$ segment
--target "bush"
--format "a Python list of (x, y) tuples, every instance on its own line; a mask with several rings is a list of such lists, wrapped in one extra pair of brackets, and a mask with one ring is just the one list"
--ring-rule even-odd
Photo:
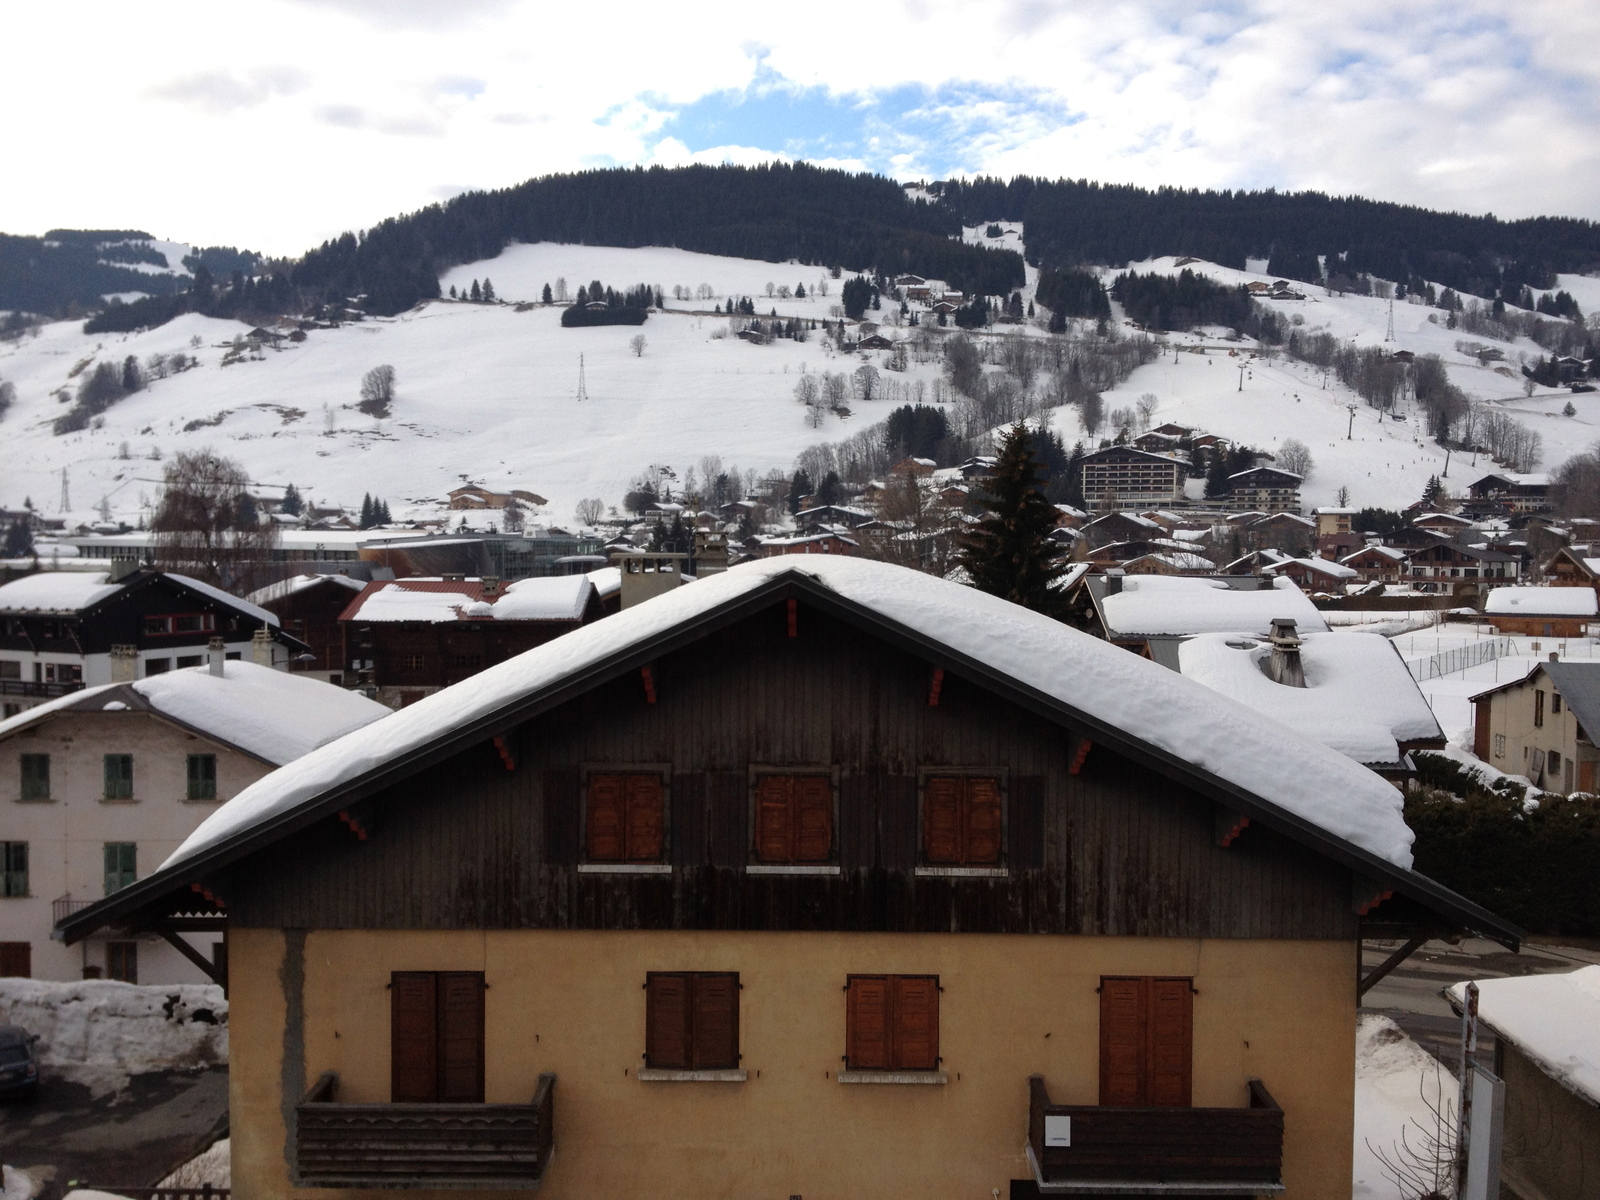
[(1570, 799), (1543, 793), (1534, 808), (1525, 808), (1525, 787), (1507, 780), (1491, 785), (1478, 773), (1442, 755), (1417, 753), (1418, 778), (1407, 791), (1404, 817), (1417, 836), (1413, 849), (1416, 869), (1493, 912), (1535, 933), (1566, 936), (1600, 936), (1600, 887), (1596, 886), (1596, 863), (1600, 861), (1600, 796), (1579, 794)]

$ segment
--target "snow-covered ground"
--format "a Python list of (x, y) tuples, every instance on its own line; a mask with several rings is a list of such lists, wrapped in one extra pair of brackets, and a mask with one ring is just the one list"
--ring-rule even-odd
[(1384, 1160), (1410, 1165), (1401, 1145), (1420, 1149), (1439, 1132), (1434, 1110), (1455, 1111), (1459, 1090), (1456, 1079), (1387, 1017), (1365, 1013), (1359, 1018), (1357, 1037), (1353, 1195), (1357, 1200), (1401, 1200), (1405, 1194), (1386, 1169)]

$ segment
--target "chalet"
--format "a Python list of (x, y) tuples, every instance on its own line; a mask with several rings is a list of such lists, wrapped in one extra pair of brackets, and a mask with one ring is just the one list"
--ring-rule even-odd
[(1579, 638), (1585, 636), (1588, 626), (1597, 618), (1597, 596), (1590, 588), (1507, 586), (1491, 590), (1484, 606), (1485, 620), (1500, 634), (1517, 634), (1536, 637)]
[(1292, 619), (1274, 619), (1266, 638), (1242, 638), (1234, 634), (1202, 634), (1180, 643), (1177, 668), (1181, 673), (1394, 780), (1415, 773), (1408, 755), (1415, 750), (1444, 748), (1446, 736), (1393, 641), (1377, 634), (1330, 632), (1301, 635)]
[(268, 776), (223, 809), (157, 872), (57, 924), (68, 946), (109, 925), (160, 932), (180, 921), (227, 931), (233, 1186), (250, 1198), (289, 1197), (299, 1188), (531, 1188), (562, 1197), (869, 1194), (895, 1198), (1044, 1191), (1267, 1193), (1345, 1200), (1351, 1191), (1357, 1002), (1376, 977), (1358, 972), (1361, 938), (1477, 934), (1516, 947), (1523, 932), (1411, 869), (1410, 837), (1391, 786), (1354, 761), (1166, 670), (977, 590), (879, 562), (819, 555), (747, 564), (539, 648)]
[(1548, 513), (1553, 509), (1548, 495), (1550, 475), (1542, 473), (1523, 473), (1501, 472), (1486, 475), (1468, 486), (1469, 507), (1477, 511), (1495, 507), (1514, 515)]
[(1153, 520), (1134, 513), (1124, 512), (1111, 512), (1096, 518), (1081, 526), (1091, 545), (1107, 545), (1113, 542), (1160, 537), (1166, 533), (1165, 528)]
[(1245, 285), (1248, 292), (1253, 296), (1266, 295), (1272, 291), (1272, 285), (1266, 282), (1257, 280), (1258, 281), (1252, 281)]
[[(1443, 581), (1496, 581), (1515, 582), (1520, 576), (1520, 560), (1517, 555), (1459, 542), (1437, 541), (1412, 551), (1407, 560), (1406, 581), (1436, 586)], [(1479, 582), (1475, 586), (1496, 586)]]
[(925, 278), (915, 274), (907, 273), (895, 276), (894, 285), (901, 288), (921, 286), (928, 282)]
[(877, 333), (872, 333), (860, 339), (856, 344), (857, 350), (885, 350), (893, 348), (895, 341)]
[[(518, 489), (507, 492), (495, 492), (477, 485), (468, 485), (451, 490), (448, 494), (448, 508), (455, 510), (490, 509), (504, 509), (514, 501), (526, 506), (541, 507), (547, 503), (546, 499), (532, 492)], [(600, 302), (600, 307), (605, 308), (604, 302)]]
[(1124, 560), (1121, 564), (1125, 575), (1209, 575), (1215, 572), (1217, 563), (1196, 553), (1167, 548), (1157, 552), (1148, 553)]
[(766, 558), (784, 555), (813, 554), (852, 555), (859, 553), (861, 543), (846, 535), (833, 530), (805, 535), (786, 537), (765, 537), (757, 539), (757, 552), (759, 557)]
[(1291, 512), (1278, 512), (1250, 522), (1247, 527), (1249, 540), (1258, 545), (1269, 546), (1292, 552), (1303, 552), (1310, 547), (1315, 540), (1315, 524), (1312, 520)]
[(344, 644), (339, 618), (355, 593), (362, 591), (366, 582), (343, 574), (299, 574), (250, 593), (249, 601), (277, 616), (281, 627), (306, 645), (309, 652), (295, 657), (289, 664), (290, 670), (311, 673), (328, 682), (342, 684), (344, 669)]
[(1279, 575), (1292, 581), (1304, 591), (1319, 593), (1340, 593), (1346, 584), (1359, 581), (1359, 573), (1353, 568), (1331, 560), (1313, 557), (1290, 558), (1274, 568)]
[(992, 456), (981, 455), (968, 458), (958, 465), (956, 469), (964, 480), (982, 479), (992, 477), (996, 459)]
[(1411, 523), (1416, 528), (1426, 529), (1447, 537), (1455, 537), (1473, 528), (1473, 520), (1448, 513), (1430, 512), (1412, 518)]
[(249, 656), (280, 668), (309, 647), (282, 629), (278, 618), (265, 609), (196, 580), (118, 559), (99, 571), (39, 572), (0, 586), (0, 689), (6, 717), (47, 699), (116, 679), (149, 676), (176, 668), (201, 665), (212, 638), (222, 636), (228, 657)]
[(1279, 550), (1268, 547), (1249, 552), (1219, 568), (1222, 576), (1242, 576), (1255, 575), (1270, 570), (1274, 570), (1281, 564), (1290, 560), (1291, 556)]
[[(1155, 539), (1141, 538), (1107, 543), (1097, 546), (1084, 537), (1084, 560), (1099, 568), (1118, 567), (1134, 559), (1161, 553), (1162, 549)], [(1084, 536), (1080, 530), (1079, 536)]]
[(1385, 545), (1371, 545), (1338, 559), (1340, 564), (1355, 571), (1357, 578), (1364, 583), (1376, 582), (1399, 583), (1407, 572), (1407, 552), (1402, 549)]
[(1187, 464), (1176, 459), (1126, 446), (1113, 446), (1086, 455), (1080, 460), (1082, 492), (1089, 504), (1094, 507), (1109, 498), (1116, 507), (1161, 507), (1182, 501)]
[(1313, 515), (1316, 522), (1316, 549), (1323, 557), (1341, 558), (1363, 547), (1366, 539), (1365, 534), (1353, 528), (1353, 521), (1359, 510), (1348, 507), (1323, 507), (1314, 510)]
[(1187, 437), (1194, 432), (1192, 428), (1183, 426), (1172, 422), (1168, 422), (1155, 427), (1152, 432), (1179, 439)]
[(1273, 467), (1258, 466), (1229, 476), (1229, 505), (1236, 511), (1262, 509), (1271, 512), (1283, 512), (1298, 513), (1301, 507), (1299, 490), (1302, 480), (1298, 474)]
[(1596, 791), (1595, 763), (1600, 757), (1595, 738), (1600, 734), (1600, 662), (1561, 662), (1553, 651), (1548, 662), (1537, 663), (1525, 677), (1481, 691), (1471, 697), (1475, 709), (1474, 752), (1481, 760), (1508, 774), (1523, 775), (1542, 789), (1566, 794)]
[[(1478, 980), (1478, 1022), (1494, 1033), (1493, 1075), (1503, 1083), (1502, 1133), (1499, 1182), (1503, 1193), (1520, 1197), (1577, 1197), (1593, 1191), (1592, 1183), (1600, 1172), (1600, 999), (1600, 965), (1589, 965), (1567, 973)], [(1446, 997), (1459, 1013), (1467, 1005), (1467, 983), (1456, 983), (1446, 989)]]
[(826, 504), (803, 509), (795, 514), (796, 525), (803, 530), (812, 530), (824, 525), (831, 526), (843, 525), (853, 527), (859, 526), (873, 519), (873, 514), (866, 509), (844, 505)]
[(369, 689), (368, 694), (392, 708), (400, 708), (605, 615), (588, 575), (523, 579), (506, 585), (496, 578), (409, 578), (393, 581), (373, 581), (351, 599), (340, 615), (344, 683)]
[(923, 477), (931, 475), (937, 468), (937, 463), (932, 459), (917, 457), (907, 457), (894, 465), (890, 470), (891, 475), (906, 477)]
[(71, 951), (50, 937), (54, 921), (150, 873), (222, 804), (268, 773), (331, 740), (389, 714), (388, 710), (361, 695), (248, 662), (227, 660), (219, 638), (207, 651), (209, 666), (104, 684), (56, 698), (0, 723), (0, 778), (8, 781), (0, 823), (5, 875), (0, 910), (0, 975), (63, 981), (101, 977), (143, 984), (204, 982), (208, 977), (192, 963), (197, 954), (215, 961), (222, 943), (204, 938), (199, 950), (183, 939), (105, 931)]
[(1151, 430), (1134, 438), (1132, 444), (1137, 448), (1155, 453), (1174, 453), (1177, 449), (1180, 438), (1175, 435), (1165, 434), (1155, 430)]
[(1600, 558), (1589, 557), (1571, 546), (1560, 548), (1544, 566), (1543, 570), (1549, 582), (1554, 586), (1587, 587), (1600, 595)]

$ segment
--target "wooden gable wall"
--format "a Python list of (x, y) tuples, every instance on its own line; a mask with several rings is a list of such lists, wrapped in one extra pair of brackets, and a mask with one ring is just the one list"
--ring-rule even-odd
[[(801, 603), (796, 638), (789, 638), (783, 604), (710, 635), (652, 667), (653, 703), (636, 671), (525, 723), (506, 738), (515, 768), (487, 741), (357, 806), (368, 840), (331, 818), (239, 864), (221, 884), (235, 925), (305, 928), (695, 928), (1019, 932), (1344, 939), (1356, 936), (1348, 870), (1257, 824), (1225, 848), (1216, 845), (1216, 804), (1099, 745), (1073, 774), (1077, 735), (947, 673), (930, 707), (931, 664)], [(581, 874), (581, 782), (585, 768), (668, 765), (669, 875)], [(831, 767), (837, 777), (836, 876), (748, 875), (752, 766)], [(994, 768), (1005, 789), (1004, 879), (919, 876), (919, 768)]]

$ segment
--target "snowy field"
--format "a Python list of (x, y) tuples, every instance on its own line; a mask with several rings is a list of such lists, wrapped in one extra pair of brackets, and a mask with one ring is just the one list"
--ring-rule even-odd
[[(522, 487), (549, 498), (548, 519), (569, 521), (576, 500), (593, 495), (618, 504), (631, 477), (651, 464), (669, 465), (680, 474), (706, 454), (750, 471), (790, 470), (798, 451), (818, 440), (836, 440), (888, 415), (889, 399), (857, 404), (853, 416), (810, 429), (792, 391), (801, 372), (851, 370), (887, 352), (843, 358), (826, 351), (820, 338), (757, 347), (727, 336), (729, 321), (708, 311), (732, 296), (752, 296), (759, 312), (821, 319), (833, 313), (842, 283), (816, 267), (719, 257), (666, 248), (623, 249), (544, 244), (512, 246), (496, 258), (454, 268), (441, 278), (446, 290), (489, 277), (504, 301), (534, 300), (563, 277), (571, 294), (594, 278), (619, 289), (644, 281), (664, 289), (667, 309), (642, 326), (561, 329), (558, 310), (434, 301), (400, 316), (311, 333), (306, 342), (223, 366), (227, 344), (247, 326), (190, 315), (139, 334), (84, 335), (76, 321), (48, 324), (38, 337), (0, 345), (0, 378), (17, 385), (17, 402), (1, 422), (0, 505), (17, 506), (26, 497), (55, 514), (67, 468), (72, 512), (86, 519), (103, 498), (118, 518), (135, 521), (158, 492), (162, 456), (206, 446), (241, 459), (258, 484), (295, 484), (311, 498), (356, 507), (365, 492), (388, 498), (396, 517), (434, 512), (434, 503), (466, 477), (493, 487)], [(1176, 421), (1273, 450), (1291, 436), (1307, 442), (1317, 463), (1302, 493), (1307, 505), (1329, 504), (1343, 485), (1356, 505), (1402, 506), (1417, 498), (1431, 473), (1443, 473), (1444, 453), (1426, 440), (1414, 413), (1405, 421), (1382, 419), (1334, 381), (1287, 359), (1247, 362), (1241, 392), (1239, 364), (1217, 340), (1183, 335), (1168, 344), (1210, 344), (1207, 355), (1167, 353), (1105, 396), (1108, 409), (1156, 394), (1155, 422)], [(1396, 304), (1397, 348), (1441, 355), (1466, 393), (1500, 405), (1543, 435), (1546, 469), (1600, 440), (1600, 395), (1545, 390), (1525, 399), (1518, 384), (1454, 350), (1459, 333), (1428, 322), (1425, 306)], [(195, 355), (202, 364), (123, 400), (105, 414), (104, 427), (58, 437), (49, 428), (94, 363), (178, 352)], [(1306, 301), (1267, 302), (1304, 318), (1304, 331), (1322, 330), (1367, 346), (1383, 342), (1388, 302), (1370, 297), (1329, 297), (1310, 287)], [(361, 374), (384, 362), (397, 369), (398, 399), (389, 419), (375, 419), (355, 411)], [(1455, 457), (1446, 484), (1458, 490), (1495, 465)], [(1600, 279), (1562, 276), (1563, 286), (1600, 307)], [(1070, 443), (1083, 435), (1074, 409), (1054, 412), (1054, 427)], [(1229, 283), (1269, 278), (1197, 262), (1191, 267)], [(930, 385), (938, 370), (930, 363), (895, 378)], [(805, 299), (767, 297), (767, 284), (807, 290)], [(1025, 325), (997, 327), (992, 336), (1045, 336)], [(673, 299), (674, 286), (696, 293), (708, 284), (714, 299)], [(1542, 352), (1525, 340), (1505, 348), (1510, 359)], [(1017, 229), (995, 242), (968, 230), (967, 239), (1017, 247)], [(1135, 265), (1143, 270), (1177, 270), (1169, 257)], [(590, 400), (576, 403), (581, 354)], [(649, 344), (640, 358), (627, 345), (641, 331)], [(1578, 415), (1560, 415), (1570, 398)]]

